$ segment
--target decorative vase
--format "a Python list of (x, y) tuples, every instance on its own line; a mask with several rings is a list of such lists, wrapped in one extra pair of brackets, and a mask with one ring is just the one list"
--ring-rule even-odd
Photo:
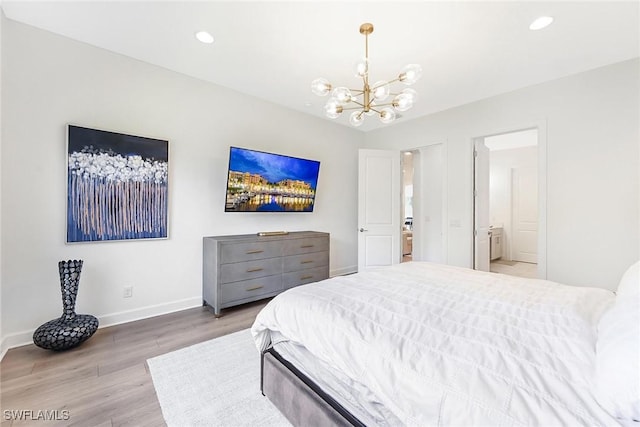
[(99, 323), (97, 318), (91, 315), (81, 314), (75, 314), (75, 306), (83, 260), (69, 260), (58, 262), (63, 306), (63, 313), (60, 318), (49, 321), (37, 328), (33, 335), (33, 343), (41, 348), (59, 351), (73, 348), (91, 337), (97, 330)]

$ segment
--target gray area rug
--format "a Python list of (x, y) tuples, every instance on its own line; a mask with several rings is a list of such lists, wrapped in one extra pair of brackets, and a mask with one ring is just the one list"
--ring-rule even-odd
[(260, 391), (260, 355), (254, 344), (249, 329), (238, 332), (149, 359), (147, 361), (164, 418), (169, 427), (206, 426), (291, 426), (288, 422)]

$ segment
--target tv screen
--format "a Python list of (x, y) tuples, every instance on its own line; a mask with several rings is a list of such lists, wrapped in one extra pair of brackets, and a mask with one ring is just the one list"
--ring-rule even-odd
[(230, 147), (229, 163), (227, 181), (225, 212), (313, 212), (320, 162), (316, 161), (236, 147)]

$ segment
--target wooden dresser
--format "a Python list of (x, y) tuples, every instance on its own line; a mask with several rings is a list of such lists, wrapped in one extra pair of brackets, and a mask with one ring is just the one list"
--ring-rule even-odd
[(305, 231), (272, 236), (244, 235), (214, 236), (203, 238), (203, 303), (210, 306), (216, 316), (220, 315), (221, 309), (273, 296), (292, 287), (329, 278), (329, 233)]

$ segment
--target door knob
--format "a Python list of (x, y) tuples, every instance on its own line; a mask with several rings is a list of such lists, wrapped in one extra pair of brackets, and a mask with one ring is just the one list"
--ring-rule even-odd
[(366, 229), (361, 227), (359, 230), (361, 232), (365, 232), (369, 230)]

